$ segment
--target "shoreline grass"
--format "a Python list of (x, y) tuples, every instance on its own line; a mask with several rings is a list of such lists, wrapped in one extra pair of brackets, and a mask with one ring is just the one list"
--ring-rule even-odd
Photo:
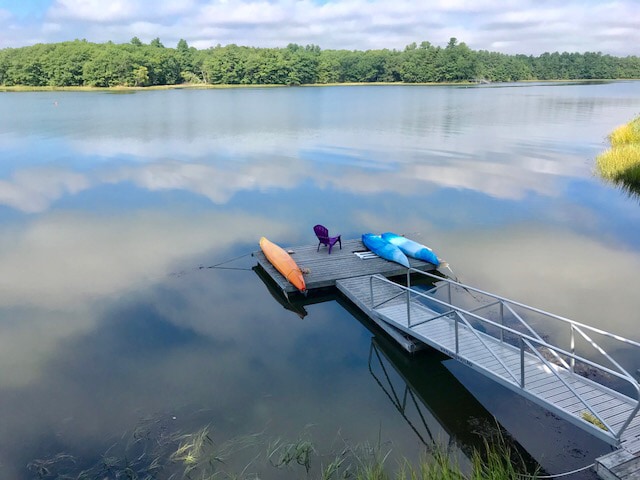
[[(263, 88), (315, 87), (328, 87), (347, 86), (351, 87), (366, 86), (473, 86), (479, 83), (471, 81), (462, 81), (458, 82), (436, 82), (416, 83), (394, 82), (353, 82), (331, 83), (321, 83), (294, 85), (276, 84), (218, 84), (196, 83), (187, 83), (168, 85), (140, 86), (126, 86), (122, 85), (109, 87), (79, 86), (37, 86), (15, 85), (0, 85), (0, 92), (63, 92), (67, 91), (88, 92), (127, 92), (161, 90), (188, 89), (208, 89)], [(592, 79), (560, 80), (522, 80), (508, 83), (522, 84), (537, 83), (573, 83), (577, 84), (584, 83), (619, 81), (624, 81), (624, 79), (619, 80), (605, 79)], [(505, 82), (493, 82), (497, 85)]]
[(596, 168), (599, 175), (606, 179), (622, 186), (633, 192), (640, 193), (640, 116), (630, 122), (615, 129), (608, 137), (610, 144), (610, 148), (596, 157)]

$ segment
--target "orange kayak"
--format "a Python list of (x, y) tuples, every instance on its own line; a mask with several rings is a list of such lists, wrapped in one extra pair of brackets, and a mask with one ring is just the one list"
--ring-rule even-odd
[(292, 284), (301, 292), (305, 292), (306, 290), (305, 282), (301, 270), (291, 256), (279, 246), (262, 236), (259, 243), (262, 251), (271, 264)]

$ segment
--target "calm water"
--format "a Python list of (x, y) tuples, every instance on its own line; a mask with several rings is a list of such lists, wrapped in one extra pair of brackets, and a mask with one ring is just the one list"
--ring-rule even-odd
[[(640, 202), (593, 175), (594, 157), (607, 146), (605, 135), (640, 112), (640, 82), (588, 85), (539, 85), (468, 88), (408, 86), (154, 91), (125, 94), (70, 92), (0, 94), (0, 477), (22, 479), (112, 466), (129, 458), (175, 447), (178, 435), (208, 426), (216, 448), (230, 447), (221, 471), (258, 473), (263, 478), (304, 478), (304, 466), (279, 470), (264, 459), (281, 445), (304, 438), (313, 441), (312, 473), (347, 446), (377, 445), (383, 453), (417, 459), (431, 437), (450, 444), (464, 466), (470, 448), (482, 444), (480, 435), (502, 427), (550, 474), (586, 465), (610, 448), (455, 363), (430, 352), (411, 359), (386, 342), (348, 306), (332, 297), (307, 305), (304, 319), (280, 306), (255, 271), (251, 256), (262, 234), (287, 247), (315, 242), (311, 226), (320, 222), (349, 239), (368, 231), (402, 232), (433, 247), (465, 282), (640, 341), (636, 276), (640, 268)], [(621, 352), (629, 368), (640, 369), (639, 352)], [(409, 384), (412, 399), (406, 410), (396, 408)]]

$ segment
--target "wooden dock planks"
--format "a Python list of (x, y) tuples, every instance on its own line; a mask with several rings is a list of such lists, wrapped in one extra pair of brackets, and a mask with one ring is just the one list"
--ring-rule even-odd
[(635, 480), (640, 478), (640, 454), (631, 452), (624, 447), (609, 454), (596, 459), (595, 466), (596, 473), (604, 480)]
[[(289, 247), (279, 245), (289, 252), (303, 272), (308, 269), (310, 273), (304, 273), (307, 290), (335, 286), (336, 280), (366, 275), (380, 274), (388, 277), (406, 274), (407, 269), (400, 265), (378, 257), (367, 259), (362, 259), (355, 255), (354, 252), (366, 252), (367, 248), (362, 243), (360, 239), (342, 240), (342, 249), (334, 245), (331, 255), (327, 253), (327, 248), (323, 245), (317, 252), (317, 245), (312, 245)], [(258, 250), (252, 254), (261, 266), (273, 279), (284, 292), (291, 293), (297, 291), (268, 261), (262, 252)], [(410, 263), (413, 268), (427, 271), (436, 269), (433, 265), (419, 260), (411, 259)]]

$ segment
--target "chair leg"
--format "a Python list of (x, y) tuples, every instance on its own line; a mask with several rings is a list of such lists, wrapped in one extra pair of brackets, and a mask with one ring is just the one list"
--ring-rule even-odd
[(330, 244), (329, 243), (328, 250), (328, 254), (330, 254), (332, 249), (332, 246), (334, 245)]
[(319, 250), (319, 248), (321, 244), (321, 243), (320, 241), (317, 247), (317, 253)]

